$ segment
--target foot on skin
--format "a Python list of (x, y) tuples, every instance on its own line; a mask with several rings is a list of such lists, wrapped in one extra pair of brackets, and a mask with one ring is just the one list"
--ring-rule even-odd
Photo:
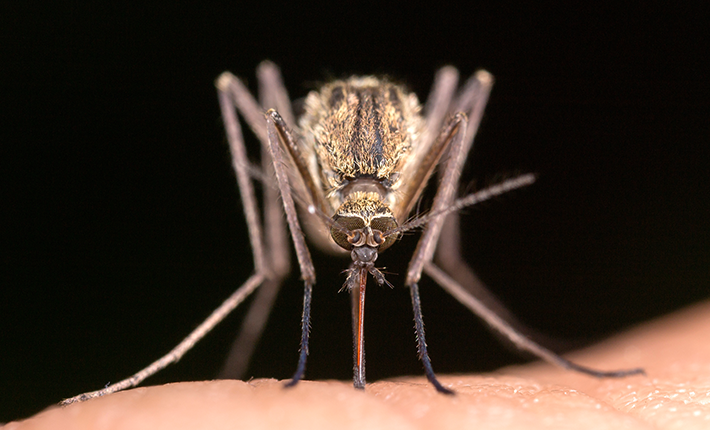
[(506, 368), (487, 375), (441, 376), (441, 383), (456, 390), (456, 396), (439, 395), (423, 377), (369, 383), (365, 391), (355, 390), (349, 382), (325, 381), (302, 381), (296, 388), (287, 390), (276, 380), (188, 382), (133, 389), (64, 408), (54, 407), (26, 420), (7, 424), (4, 430), (35, 429), (142, 429), (249, 428), (359, 429), (402, 429), (525, 428), (626, 429), (661, 429), (665, 428), (706, 429), (710, 423), (710, 341), (710, 302), (700, 304), (644, 325), (590, 348), (567, 356), (575, 362), (603, 369), (644, 367), (648, 375), (616, 379), (597, 379), (540, 363)]

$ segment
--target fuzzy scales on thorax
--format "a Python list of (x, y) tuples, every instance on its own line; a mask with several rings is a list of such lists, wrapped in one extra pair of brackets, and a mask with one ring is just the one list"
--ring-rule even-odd
[(421, 108), (417, 97), (403, 88), (386, 80), (372, 77), (353, 77), (346, 80), (335, 81), (325, 85), (317, 92), (311, 92), (305, 100), (305, 111), (299, 123), (309, 170), (314, 179), (323, 190), (332, 207), (337, 208), (347, 196), (342, 193), (346, 186), (360, 178), (368, 178), (378, 181), (390, 195), (395, 193), (402, 179), (399, 174), (407, 153), (412, 150), (424, 124), (420, 114)]

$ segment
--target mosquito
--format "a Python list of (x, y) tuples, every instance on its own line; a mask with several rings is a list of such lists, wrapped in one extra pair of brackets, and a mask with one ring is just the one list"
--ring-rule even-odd
[[(103, 389), (64, 400), (65, 405), (131, 388), (168, 365), (175, 362), (253, 292), (260, 289), (251, 306), (227, 368), (244, 369), (264, 326), (275, 295), (290, 270), (288, 231), (294, 248), (304, 286), (300, 349), (296, 371), (286, 386), (294, 386), (304, 377), (308, 353), (312, 291), (317, 279), (306, 239), (325, 251), (350, 255), (351, 261), (343, 288), (351, 293), (354, 361), (353, 378), (354, 388), (365, 389), (364, 308), (367, 282), (370, 276), (380, 285), (392, 285), (375, 263), (380, 253), (394, 245), (403, 232), (424, 228), (407, 270), (404, 283), (411, 295), (418, 354), (429, 382), (441, 393), (454, 393), (436, 378), (427, 349), (418, 285), (423, 272), (513, 344), (555, 365), (597, 377), (620, 377), (644, 373), (643, 368), (603, 371), (578, 365), (545, 348), (526, 336), (506, 309), (491, 295), (460, 256), (458, 217), (461, 209), (535, 182), (535, 174), (522, 174), (456, 200), (457, 190), (462, 168), (474, 141), (494, 80), (490, 73), (480, 70), (467, 80), (458, 93), (458, 70), (449, 66), (438, 70), (427, 102), (422, 107), (416, 95), (388, 79), (369, 76), (335, 80), (310, 93), (305, 99), (304, 112), (297, 122), (277, 65), (267, 61), (258, 66), (259, 103), (239, 79), (227, 71), (216, 80), (219, 101), (248, 229), (255, 273), (170, 353), (128, 378)], [(261, 142), (262, 167), (254, 167), (248, 159), (238, 113)], [(437, 169), (438, 183), (429, 213), (409, 218)], [(263, 220), (257, 203), (253, 180), (264, 181)], [(269, 187), (275, 176), (277, 187)]]

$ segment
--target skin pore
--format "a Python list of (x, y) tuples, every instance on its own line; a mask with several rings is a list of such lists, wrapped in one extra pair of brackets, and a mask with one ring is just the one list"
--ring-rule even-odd
[(566, 356), (576, 362), (600, 368), (644, 367), (648, 375), (616, 379), (597, 379), (540, 363), (503, 368), (494, 373), (477, 375), (440, 376), (441, 382), (457, 391), (455, 396), (440, 395), (422, 376), (370, 383), (364, 391), (353, 389), (351, 381), (303, 381), (291, 389), (283, 389), (281, 381), (263, 379), (246, 382), (229, 380), (179, 383), (133, 389), (63, 408), (53, 407), (23, 421), (10, 423), (3, 429), (159, 429), (232, 428), (385, 429), (541, 428), (618, 429), (708, 428), (710, 421), (710, 328), (710, 302), (704, 302), (637, 327), (595, 346)]

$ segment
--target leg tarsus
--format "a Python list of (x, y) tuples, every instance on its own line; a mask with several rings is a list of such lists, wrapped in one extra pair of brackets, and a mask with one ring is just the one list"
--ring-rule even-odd
[(301, 324), (302, 328), (299, 358), (296, 372), (294, 374), (291, 380), (285, 384), (285, 387), (293, 387), (303, 378), (305, 371), (307, 358), (309, 350), (310, 316), (312, 292), (313, 285), (309, 282), (305, 282), (304, 295), (304, 304)]
[(428, 352), (426, 343), (423, 319), (421, 309), (418, 285), (415, 283), (410, 286), (410, 291), (414, 316), (416, 337), (419, 357), (423, 365), (427, 379), (432, 383), (438, 392), (446, 394), (453, 394), (455, 392), (443, 386), (438, 380), (434, 372)]
[(571, 370), (597, 377), (623, 377), (633, 375), (645, 375), (644, 370), (639, 368), (608, 371), (600, 371), (573, 363), (530, 339), (490, 309), (482, 302), (472, 295), (447, 274), (433, 263), (428, 263), (425, 267), (425, 273), (429, 276), (447, 292), (490, 326), (504, 336), (513, 344), (521, 350), (527, 351), (549, 363)]
[(598, 370), (577, 364), (558, 355), (559, 360), (558, 364), (563, 368), (599, 378), (621, 378), (636, 375), (647, 376), (645, 371), (643, 368), (625, 369), (609, 371), (604, 371)]
[(177, 362), (188, 351), (220, 322), (264, 281), (263, 275), (257, 273), (253, 275), (228, 298), (203, 322), (171, 351), (145, 368), (130, 377), (97, 391), (82, 394), (62, 401), (60, 405), (64, 406), (113, 393), (136, 386), (145, 379), (161, 370), (170, 364)]

